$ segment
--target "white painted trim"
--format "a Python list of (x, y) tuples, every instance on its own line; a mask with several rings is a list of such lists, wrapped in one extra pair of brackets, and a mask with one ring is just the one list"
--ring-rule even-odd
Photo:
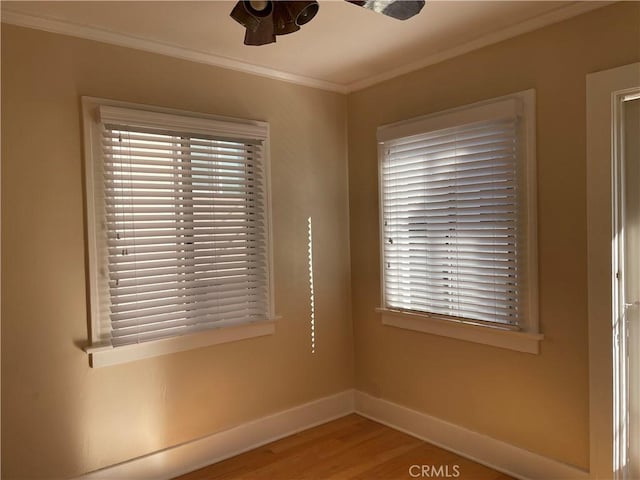
[(383, 125), (377, 128), (377, 141), (393, 146), (394, 142), (404, 138), (482, 121), (498, 120), (506, 118), (512, 118), (522, 114), (525, 94), (529, 97), (529, 101), (535, 105), (535, 90), (528, 91), (479, 102), (404, 120), (390, 124)]
[[(588, 479), (588, 473), (575, 467), (545, 457), (431, 416), (379, 398), (375, 398), (365, 393), (356, 391), (355, 398), (355, 410), (358, 414), (453, 452), (494, 469), (523, 480), (584, 480)], [(466, 478), (462, 470), (460, 478)]]
[(389, 326), (463, 340), (533, 354), (539, 354), (539, 344), (545, 337), (541, 334), (502, 329), (489, 326), (444, 319), (426, 315), (390, 310), (380, 308), (376, 311), (382, 314), (382, 323)]
[(453, 452), (494, 469), (524, 480), (588, 480), (587, 472), (436, 418), (394, 403), (354, 390), (346, 390), (337, 394), (329, 396), (242, 424), (236, 427), (79, 476), (76, 480), (111, 480), (115, 479), (158, 480), (169, 479), (204, 467), (299, 432), (344, 416), (355, 413)]
[(614, 245), (615, 147), (613, 140), (615, 104), (620, 94), (625, 94), (629, 88), (640, 86), (640, 62), (586, 75), (587, 105), (587, 220), (589, 359), (590, 454), (590, 468), (593, 479), (611, 479), (614, 475), (613, 458), (614, 432), (614, 301), (616, 282), (614, 268)]
[(99, 220), (104, 213), (99, 208), (103, 185), (100, 122), (112, 122), (138, 126), (149, 126), (219, 135), (226, 137), (259, 140), (263, 140), (263, 162), (266, 206), (270, 210), (270, 168), (269, 123), (263, 121), (241, 119), (92, 97), (82, 97), (88, 242), (91, 327), (90, 337), (91, 345), (86, 349), (92, 367), (103, 367), (213, 345), (269, 335), (275, 333), (275, 311), (273, 285), (273, 258), (271, 212), (265, 211), (267, 247), (269, 305), (264, 319), (246, 324), (220, 322), (216, 328), (142, 343), (113, 347), (110, 340), (109, 298), (107, 283), (99, 272), (108, 270), (105, 245), (100, 241), (98, 233)]
[(90, 356), (90, 361), (93, 368), (104, 367), (188, 350), (214, 345), (238, 341), (257, 337), (270, 335), (275, 333), (275, 322), (269, 320), (234, 326), (226, 326), (180, 336), (166, 338), (143, 343), (126, 345), (115, 347), (110, 345), (89, 347), (85, 350)]
[[(536, 146), (536, 93), (534, 88), (497, 97), (377, 127), (378, 151), (379, 236), (380, 254), (380, 287), (382, 308), (376, 310), (383, 314), (383, 324), (475, 342), (535, 354), (539, 354), (539, 342), (544, 338), (539, 331), (538, 251), (537, 238), (537, 169)], [(383, 165), (386, 155), (386, 147), (401, 139), (455, 126), (517, 115), (520, 119), (518, 137), (523, 144), (517, 157), (518, 169), (525, 175), (521, 182), (522, 190), (519, 201), (526, 223), (526, 247), (522, 253), (522, 287), (525, 294), (524, 309), (525, 313), (520, 320), (520, 332), (511, 332), (479, 325), (480, 322), (457, 322), (443, 320), (442, 316), (419, 312), (411, 313), (386, 308), (385, 277), (385, 248), (383, 195)]]
[(168, 56), (259, 76), (283, 81), (296, 84), (344, 94), (348, 93), (346, 86), (322, 80), (282, 71), (267, 67), (254, 65), (241, 61), (209, 53), (111, 31), (92, 26), (82, 25), (46, 17), (20, 13), (8, 10), (3, 4), (2, 11), (2, 22), (9, 24), (77, 37)]
[(579, 1), (511, 26), (482, 36), (464, 44), (434, 54), (417, 61), (368, 78), (351, 83), (346, 86), (348, 92), (355, 92), (383, 82), (470, 52), (529, 32), (577, 16), (613, 3), (615, 1)]
[(174, 57), (182, 59), (301, 85), (344, 94), (357, 91), (385, 81), (508, 39), (576, 16), (615, 2), (608, 1), (579, 1), (525, 21), (485, 35), (464, 44), (440, 52), (422, 59), (377, 75), (347, 84), (339, 84), (262, 66), (254, 65), (234, 59), (119, 33), (91, 26), (77, 24), (46, 17), (26, 14), (8, 10), (6, 5), (2, 5), (2, 22), (19, 26), (87, 39)]
[(165, 113), (158, 109), (140, 109), (128, 107), (118, 107), (109, 105), (104, 101), (99, 106), (99, 118), (102, 123), (132, 126), (154, 127), (166, 130), (194, 133), (213, 134), (228, 138), (245, 139), (266, 139), (268, 134), (268, 123), (255, 121), (233, 122), (212, 119), (208, 116), (195, 115), (189, 111), (178, 115)]
[(354, 412), (354, 390), (347, 390), (340, 393), (326, 397), (270, 415), (211, 435), (112, 466), (82, 475), (77, 480), (119, 479), (154, 480), (170, 479), (259, 447), (276, 440), (347, 415)]

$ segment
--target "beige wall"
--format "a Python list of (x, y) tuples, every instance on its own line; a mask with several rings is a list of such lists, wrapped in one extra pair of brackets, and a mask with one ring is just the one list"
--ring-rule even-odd
[[(622, 2), (424, 69), (350, 95), (349, 100), (349, 147), (352, 292), (357, 388), (532, 451), (585, 469), (589, 465), (586, 223), (585, 74), (640, 60), (640, 3)], [(540, 321), (545, 338), (538, 356), (383, 326), (373, 309), (379, 305), (379, 278), (376, 135), (377, 126), (530, 88), (537, 89), (537, 135)]]
[[(350, 299), (345, 96), (142, 52), (2, 24), (2, 477), (61, 478), (92, 470), (202, 436), (286, 408), (349, 388), (353, 385)], [(87, 318), (80, 99), (81, 94), (271, 122), (271, 142), (276, 310), (282, 317), (273, 336), (195, 350), (102, 369), (91, 369), (80, 347), (87, 340)], [(307, 217), (313, 217), (317, 332), (316, 355), (310, 353), (309, 299), (307, 261)]]
[[(585, 74), (640, 60), (640, 9), (638, 3), (621, 3), (427, 68), (353, 94), (348, 97), (119, 47), (2, 25), (2, 477), (65, 477), (91, 470), (199, 437), (354, 385), (352, 349), (355, 344), (356, 388), (579, 467), (588, 467), (588, 383), (586, 297)], [(81, 347), (87, 339), (87, 319), (80, 95), (89, 95), (271, 122), (276, 309), (283, 317), (274, 336), (195, 350), (103, 369), (91, 369)], [(373, 309), (379, 305), (376, 126), (528, 88), (537, 89), (540, 298), (541, 325), (546, 338), (537, 356), (382, 326)], [(306, 229), (307, 216), (314, 217), (317, 353), (310, 354)], [(347, 139), (350, 175), (347, 193)]]

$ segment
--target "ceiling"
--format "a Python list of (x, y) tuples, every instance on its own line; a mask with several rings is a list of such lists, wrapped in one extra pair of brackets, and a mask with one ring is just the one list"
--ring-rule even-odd
[(320, 0), (320, 9), (316, 17), (299, 31), (289, 35), (277, 37), (277, 43), (258, 47), (243, 45), (244, 28), (228, 16), (235, 2), (223, 1), (70, 1), (17, 2), (1, 1), (2, 20), (6, 22), (133, 47), (341, 92), (353, 91), (389, 78), (605, 5), (612, 2), (524, 1), (445, 1), (429, 0), (420, 14), (407, 21), (399, 21), (338, 0)]

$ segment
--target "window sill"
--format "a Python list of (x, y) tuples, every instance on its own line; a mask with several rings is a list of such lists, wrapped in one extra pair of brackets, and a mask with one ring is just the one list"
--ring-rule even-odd
[(91, 367), (96, 368), (109, 366), (167, 354), (225, 343), (274, 334), (275, 330), (275, 320), (266, 320), (237, 326), (217, 328), (200, 332), (142, 343), (116, 347), (110, 346), (96, 346), (88, 347), (85, 351), (89, 355)]
[(477, 325), (459, 322), (418, 314), (396, 311), (377, 307), (376, 311), (382, 315), (382, 324), (409, 330), (417, 331), (477, 343), (533, 354), (539, 354), (539, 344), (544, 338), (543, 334), (518, 331), (505, 330), (488, 326)]

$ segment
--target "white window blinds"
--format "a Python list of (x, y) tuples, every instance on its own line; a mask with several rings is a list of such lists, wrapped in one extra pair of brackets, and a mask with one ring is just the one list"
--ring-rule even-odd
[(381, 206), (384, 303), (386, 308), (433, 314), (441, 317), (518, 329), (524, 309), (525, 236), (526, 224), (522, 217), (523, 213), (518, 116), (514, 110), (511, 114), (381, 142)]
[(269, 315), (266, 197), (262, 139), (234, 135), (222, 136), (213, 129), (207, 134), (207, 123), (189, 125), (169, 121), (172, 116), (150, 115), (145, 127), (145, 112), (134, 122), (124, 114), (120, 123), (110, 110), (104, 108), (101, 125), (101, 153), (102, 195), (96, 199), (96, 212), (101, 213), (102, 228), (97, 233), (99, 245), (103, 245), (104, 302), (108, 304), (102, 324), (113, 346), (136, 343), (217, 327), (267, 319)]

